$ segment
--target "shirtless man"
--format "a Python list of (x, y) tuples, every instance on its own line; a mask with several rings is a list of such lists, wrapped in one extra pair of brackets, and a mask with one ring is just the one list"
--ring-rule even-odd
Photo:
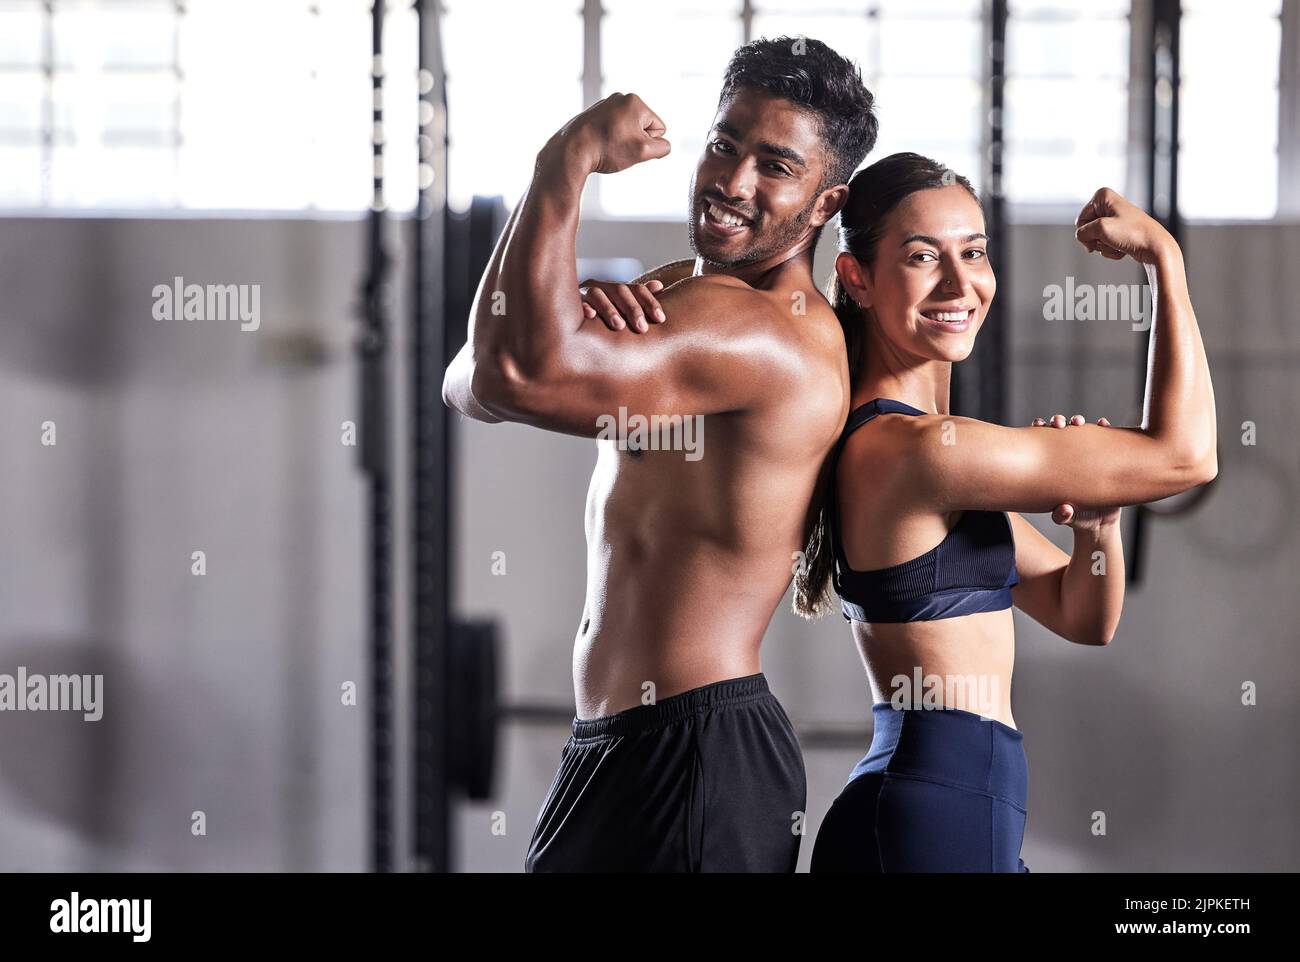
[[(728, 66), (714, 123), (691, 184), (689, 220), (695, 272), (657, 294), (672, 323), (660, 326), (625, 310), (631, 331), (613, 331), (579, 299), (575, 248), (581, 192), (591, 173), (611, 174), (670, 152), (664, 124), (636, 95), (615, 93), (570, 120), (539, 151), (532, 181), (497, 244), (472, 308), (469, 341), (447, 370), (443, 399), (466, 416), (489, 422), (506, 420), (600, 440), (586, 509), (587, 596), (572, 656), (577, 718), (539, 816), (525, 867), (529, 871), (794, 871), (806, 799), (805, 771), (796, 735), (760, 670), (759, 645), (813, 527), (816, 486), (848, 412), (848, 374), (842, 329), (812, 277), (814, 244), (847, 197), (846, 182), (876, 141), (873, 101), (855, 66), (812, 38), (758, 40), (737, 50)], [(708, 437), (700, 457), (608, 436), (610, 422), (629, 423), (634, 416), (692, 419)]]

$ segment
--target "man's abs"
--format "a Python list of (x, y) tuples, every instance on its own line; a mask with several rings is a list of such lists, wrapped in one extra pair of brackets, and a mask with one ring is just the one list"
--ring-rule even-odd
[(688, 461), (681, 451), (655, 450), (633, 453), (603, 440), (587, 498), (588, 594), (575, 640), (573, 667), (578, 717), (586, 719), (607, 715), (714, 682), (759, 672), (759, 645), (771, 617), (789, 585), (796, 552), (804, 548), (811, 500), (821, 460), (815, 452), (794, 453), (787, 463), (735, 455), (727, 449), (723, 416), (714, 416), (713, 448), (697, 461)]

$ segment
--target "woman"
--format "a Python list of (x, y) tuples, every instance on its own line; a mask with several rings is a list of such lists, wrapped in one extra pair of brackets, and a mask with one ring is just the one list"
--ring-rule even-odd
[[(1052, 431), (1004, 427), (948, 414), (952, 364), (969, 356), (996, 288), (980, 205), (968, 181), (927, 158), (905, 152), (885, 158), (854, 175), (841, 223), (841, 247), (830, 297), (844, 328), (852, 380), (851, 414), (832, 462), (822, 537), (799, 591), (810, 605), (825, 597), (831, 575), (871, 681), (874, 723), (873, 742), (821, 824), (811, 861), (814, 872), (1029, 871), (1019, 856), (1026, 818), (1027, 764), (1009, 701), (1015, 642), (1011, 604), (1074, 644), (1108, 645), (1121, 615), (1124, 575), (1117, 506), (1157, 500), (1206, 482), (1216, 476), (1215, 417), (1209, 370), (1191, 306), (1179, 247), (1159, 224), (1109, 189), (1098, 190), (1077, 218), (1076, 237), (1089, 251), (1116, 260), (1129, 256), (1146, 267), (1155, 313), (1144, 426), (1126, 429), (1084, 424)], [(1060, 505), (1053, 517), (1073, 527), (1073, 554), (1066, 555), (1015, 512), (1047, 512)]]

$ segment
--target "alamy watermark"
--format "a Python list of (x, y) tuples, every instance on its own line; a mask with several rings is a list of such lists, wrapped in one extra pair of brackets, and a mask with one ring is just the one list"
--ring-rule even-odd
[(151, 289), (154, 300), (152, 315), (155, 320), (218, 321), (239, 320), (241, 331), (257, 331), (260, 326), (260, 285), (186, 284), (182, 276), (176, 276), (171, 285), (160, 284)]
[(46, 675), (28, 672), (24, 666), (19, 666), (15, 675), (0, 674), (0, 711), (80, 711), (85, 721), (99, 721), (102, 715), (103, 674)]
[(615, 440), (620, 450), (642, 451), (649, 450), (684, 450), (686, 461), (699, 461), (703, 455), (703, 415), (629, 415), (626, 407), (620, 406), (617, 417), (611, 414), (603, 414), (596, 418), (598, 440)]
[(890, 704), (896, 710), (918, 709), (935, 710), (956, 708), (984, 716), (996, 715), (1000, 705), (1000, 683), (998, 675), (953, 675), (923, 674), (920, 667), (916, 667), (911, 676), (900, 674), (891, 678)]
[(1043, 317), (1047, 321), (1068, 320), (1086, 321), (1091, 320), (1117, 320), (1129, 322), (1133, 331), (1146, 331), (1151, 327), (1152, 305), (1149, 286), (1141, 284), (1076, 284), (1074, 276), (1067, 276), (1065, 285), (1051, 284), (1043, 289), (1044, 304)]
[(80, 892), (72, 891), (68, 899), (56, 899), (50, 903), (51, 918), (49, 925), (51, 932), (57, 934), (130, 934), (134, 942), (149, 942), (151, 937), (151, 898), (98, 899), (81, 897)]

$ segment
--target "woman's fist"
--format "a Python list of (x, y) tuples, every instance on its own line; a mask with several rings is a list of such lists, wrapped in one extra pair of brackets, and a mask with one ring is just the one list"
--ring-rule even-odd
[(1111, 189), (1103, 187), (1099, 189), (1082, 209), (1076, 220), (1076, 238), (1091, 252), (1098, 252), (1109, 259), (1118, 260), (1127, 255), (1144, 264), (1154, 264), (1161, 254), (1177, 245), (1167, 230), (1148, 214)]

